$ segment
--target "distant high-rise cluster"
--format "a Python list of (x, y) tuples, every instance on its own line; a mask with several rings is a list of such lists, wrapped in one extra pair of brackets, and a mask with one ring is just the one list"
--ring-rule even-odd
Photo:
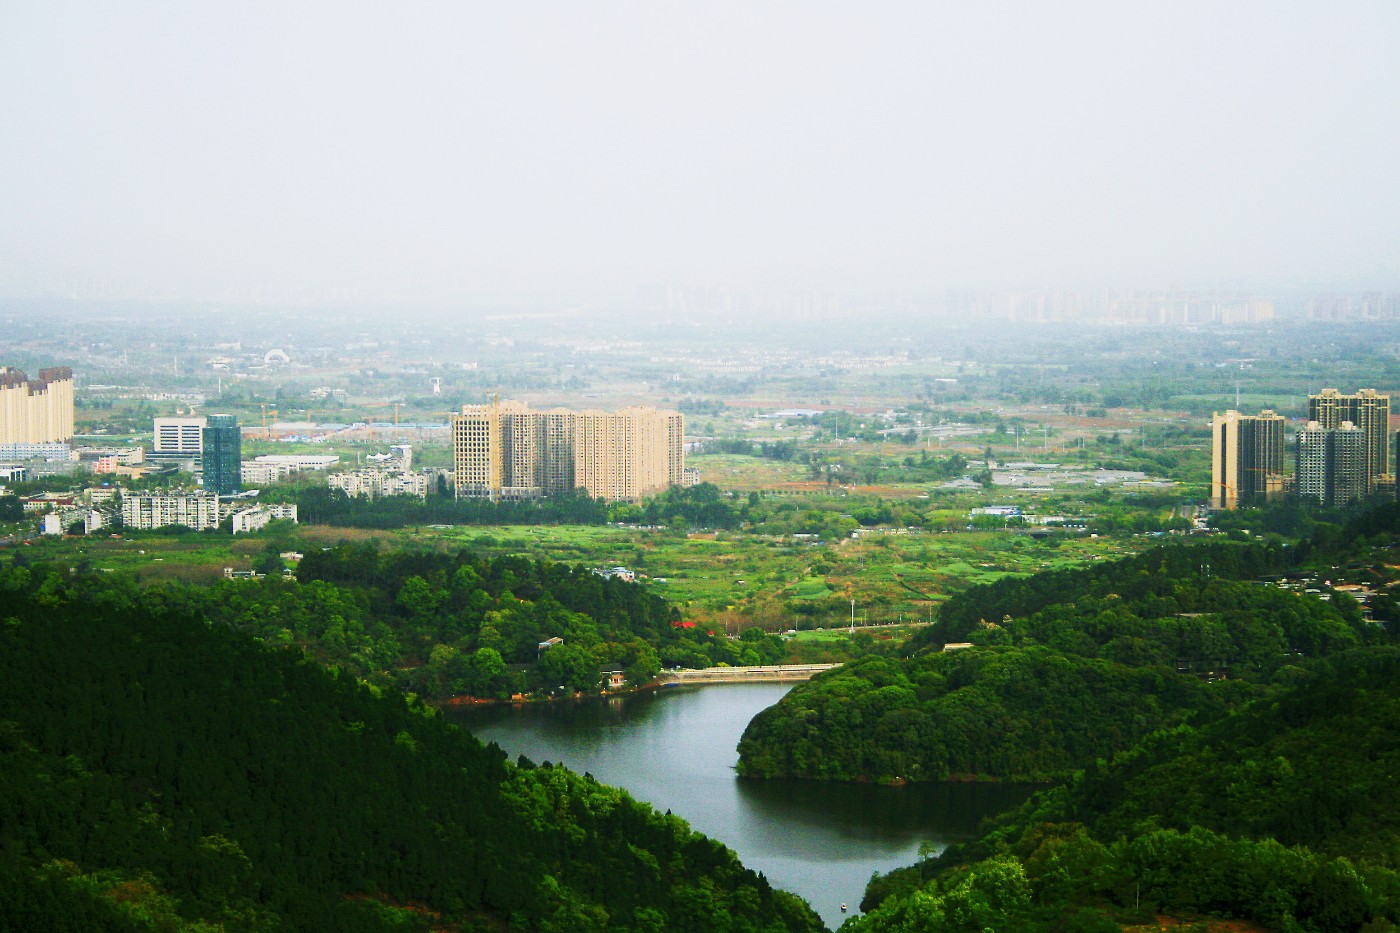
[(1308, 319), (1328, 321), (1393, 321), (1400, 317), (1400, 293), (1390, 292), (1350, 292), (1346, 293), (1325, 293), (1312, 296), (1308, 303), (1306, 311)]
[(74, 386), (72, 370), (66, 367), (40, 369), (38, 380), (29, 380), (24, 371), (0, 366), (0, 447), (20, 448), (33, 445), (67, 444), (74, 435)]
[(1320, 393), (1309, 397), (1308, 420), (1316, 423), (1324, 430), (1340, 430), (1348, 423), (1361, 433), (1361, 494), (1370, 494), (1380, 484), (1391, 481), (1389, 438), (1390, 398), (1369, 389), (1362, 389), (1353, 395), (1343, 395), (1335, 389), (1327, 388)]
[(1390, 397), (1365, 388), (1347, 396), (1330, 387), (1308, 398), (1308, 420), (1295, 436), (1294, 474), (1291, 478), (1284, 476), (1284, 418), (1267, 409), (1256, 416), (1243, 415), (1234, 410), (1216, 414), (1212, 421), (1212, 507), (1227, 509), (1265, 503), (1283, 494), (1289, 480), (1296, 496), (1327, 505), (1345, 505), (1394, 485), (1389, 436)]
[(684, 483), (683, 416), (677, 412), (638, 407), (614, 411), (532, 410), (523, 402), (508, 401), (466, 406), (452, 419), (456, 489), (459, 497), (499, 499), (526, 499), (560, 494), (578, 489), (608, 500), (633, 500)]
[(985, 293), (963, 292), (949, 294), (949, 309), (967, 317), (998, 318), (1030, 323), (1127, 324), (1144, 325), (1243, 325), (1264, 323), (1275, 319), (1275, 303), (1267, 297), (1237, 293), (1160, 291), (1122, 292), (1104, 289), (1085, 291), (1045, 291)]

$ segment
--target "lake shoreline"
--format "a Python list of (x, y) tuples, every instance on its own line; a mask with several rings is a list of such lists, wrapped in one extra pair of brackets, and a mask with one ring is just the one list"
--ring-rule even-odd
[(583, 696), (571, 702), (461, 704), (443, 713), (485, 742), (494, 742), (512, 759), (522, 755), (532, 761), (558, 763), (620, 789), (664, 812), (670, 810), (696, 830), (730, 847), (750, 869), (764, 873), (771, 883), (807, 899), (833, 930), (856, 912), (871, 875), (915, 864), (924, 845), (937, 848), (974, 838), (984, 817), (1018, 805), (1037, 788), (997, 782), (909, 782), (901, 785), (739, 777), (735, 771), (738, 739), (753, 716), (785, 695), (790, 683), (723, 684), (724, 689), (640, 689), (621, 694)]

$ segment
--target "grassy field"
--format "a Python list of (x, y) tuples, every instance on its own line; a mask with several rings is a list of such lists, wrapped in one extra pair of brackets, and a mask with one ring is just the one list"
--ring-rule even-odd
[(699, 470), (703, 479), (714, 484), (727, 491), (743, 492), (780, 488), (791, 483), (801, 483), (810, 479), (810, 473), (804, 464), (767, 460), (751, 456), (724, 454), (702, 454), (687, 456), (686, 465)]
[(775, 630), (839, 626), (849, 621), (851, 599), (855, 599), (858, 624), (928, 621), (937, 603), (972, 584), (1115, 556), (1140, 546), (1144, 539), (1100, 539), (1066, 536), (1038, 540), (1010, 532), (914, 533), (872, 533), (831, 543), (811, 543), (733, 532), (681, 535), (616, 527), (568, 526), (461, 526), (380, 532), (302, 525), (277, 538), (200, 534), (43, 539), (23, 547), (29, 559), (85, 560), (97, 568), (132, 572), (144, 580), (181, 579), (206, 581), (218, 578), (226, 566), (245, 571), (267, 551), (308, 550), (353, 541), (377, 541), (384, 545), (469, 550), (489, 556), (513, 554), (602, 568), (620, 565), (635, 570), (643, 583), (676, 604), (688, 619), (737, 631), (752, 624)]

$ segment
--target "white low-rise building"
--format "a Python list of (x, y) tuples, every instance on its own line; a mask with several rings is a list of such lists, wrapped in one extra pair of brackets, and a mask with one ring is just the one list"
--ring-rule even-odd
[(219, 521), (219, 502), (217, 494), (203, 492), (173, 495), (130, 495), (122, 500), (122, 516), (125, 526), (137, 530), (149, 530), (174, 525), (183, 525), (195, 530), (217, 529)]
[(288, 520), (296, 523), (298, 520), (298, 506), (293, 503), (275, 503), (273, 504), (265, 504), (261, 507), (268, 512), (273, 519), (282, 520)]
[(257, 504), (237, 511), (231, 515), (232, 533), (234, 534), (254, 532), (260, 530), (273, 520), (289, 520), (295, 523), (298, 519), (297, 506), (293, 504)]
[(283, 479), (297, 471), (292, 465), (283, 463), (268, 463), (254, 461), (241, 463), (240, 468), (241, 483), (246, 487), (267, 485)]
[(348, 496), (372, 498), (386, 496), (409, 495), (426, 498), (430, 480), (426, 474), (415, 472), (395, 472), (380, 470), (358, 470), (331, 474), (327, 478), (330, 488), (342, 491)]
[(313, 470), (322, 470), (327, 469), (339, 462), (340, 458), (334, 455), (260, 455), (254, 458), (254, 462), (258, 463), (277, 464), (288, 466), (294, 471)]
[(73, 449), (72, 454), (80, 462), (101, 472), (112, 472), (113, 470), (103, 468), (120, 466), (131, 467), (144, 465), (145, 459), (144, 449), (140, 447), (100, 447), (86, 446)]
[(39, 527), (40, 534), (54, 536), (65, 535), (75, 524), (82, 524), (82, 534), (89, 534), (106, 526), (109, 521), (109, 516), (95, 509), (75, 509), (51, 512), (42, 516)]
[(410, 495), (422, 498), (426, 497), (429, 486), (429, 480), (427, 474), (414, 472), (403, 472), (394, 476), (385, 483), (385, 495)]
[(101, 487), (91, 487), (85, 490), (83, 494), (86, 498), (89, 504), (93, 506), (99, 506), (107, 504), (113, 501), (117, 496), (119, 492), (119, 488), (112, 486), (105, 486)]
[(10, 444), (0, 444), (0, 459), (9, 460), (27, 460), (68, 461), (73, 459), (70, 446), (65, 443), (12, 443)]
[(49, 492), (21, 500), (24, 513), (41, 513), (51, 511), (60, 511), (73, 508), (78, 502), (72, 494)]
[(248, 533), (260, 530), (272, 520), (271, 516), (266, 510), (259, 507), (254, 507), (236, 512), (232, 517), (232, 533), (236, 535), (240, 533)]
[(259, 455), (251, 461), (246, 461), (241, 464), (241, 480), (244, 486), (266, 485), (284, 479), (294, 473), (310, 470), (325, 470), (338, 463), (341, 458), (333, 455)]

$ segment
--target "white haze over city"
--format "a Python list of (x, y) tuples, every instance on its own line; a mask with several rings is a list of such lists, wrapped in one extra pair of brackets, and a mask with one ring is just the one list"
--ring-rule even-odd
[(1267, 286), (1393, 288), (1400, 279), (1400, 54), (1400, 3), (1082, 3), (675, 3), (86, 3), (2, 1), (0, 17), (0, 297), (356, 300), (444, 305), (560, 303), (620, 307), (675, 285), (767, 290), (816, 288), (856, 296), (937, 294), (949, 288)]

